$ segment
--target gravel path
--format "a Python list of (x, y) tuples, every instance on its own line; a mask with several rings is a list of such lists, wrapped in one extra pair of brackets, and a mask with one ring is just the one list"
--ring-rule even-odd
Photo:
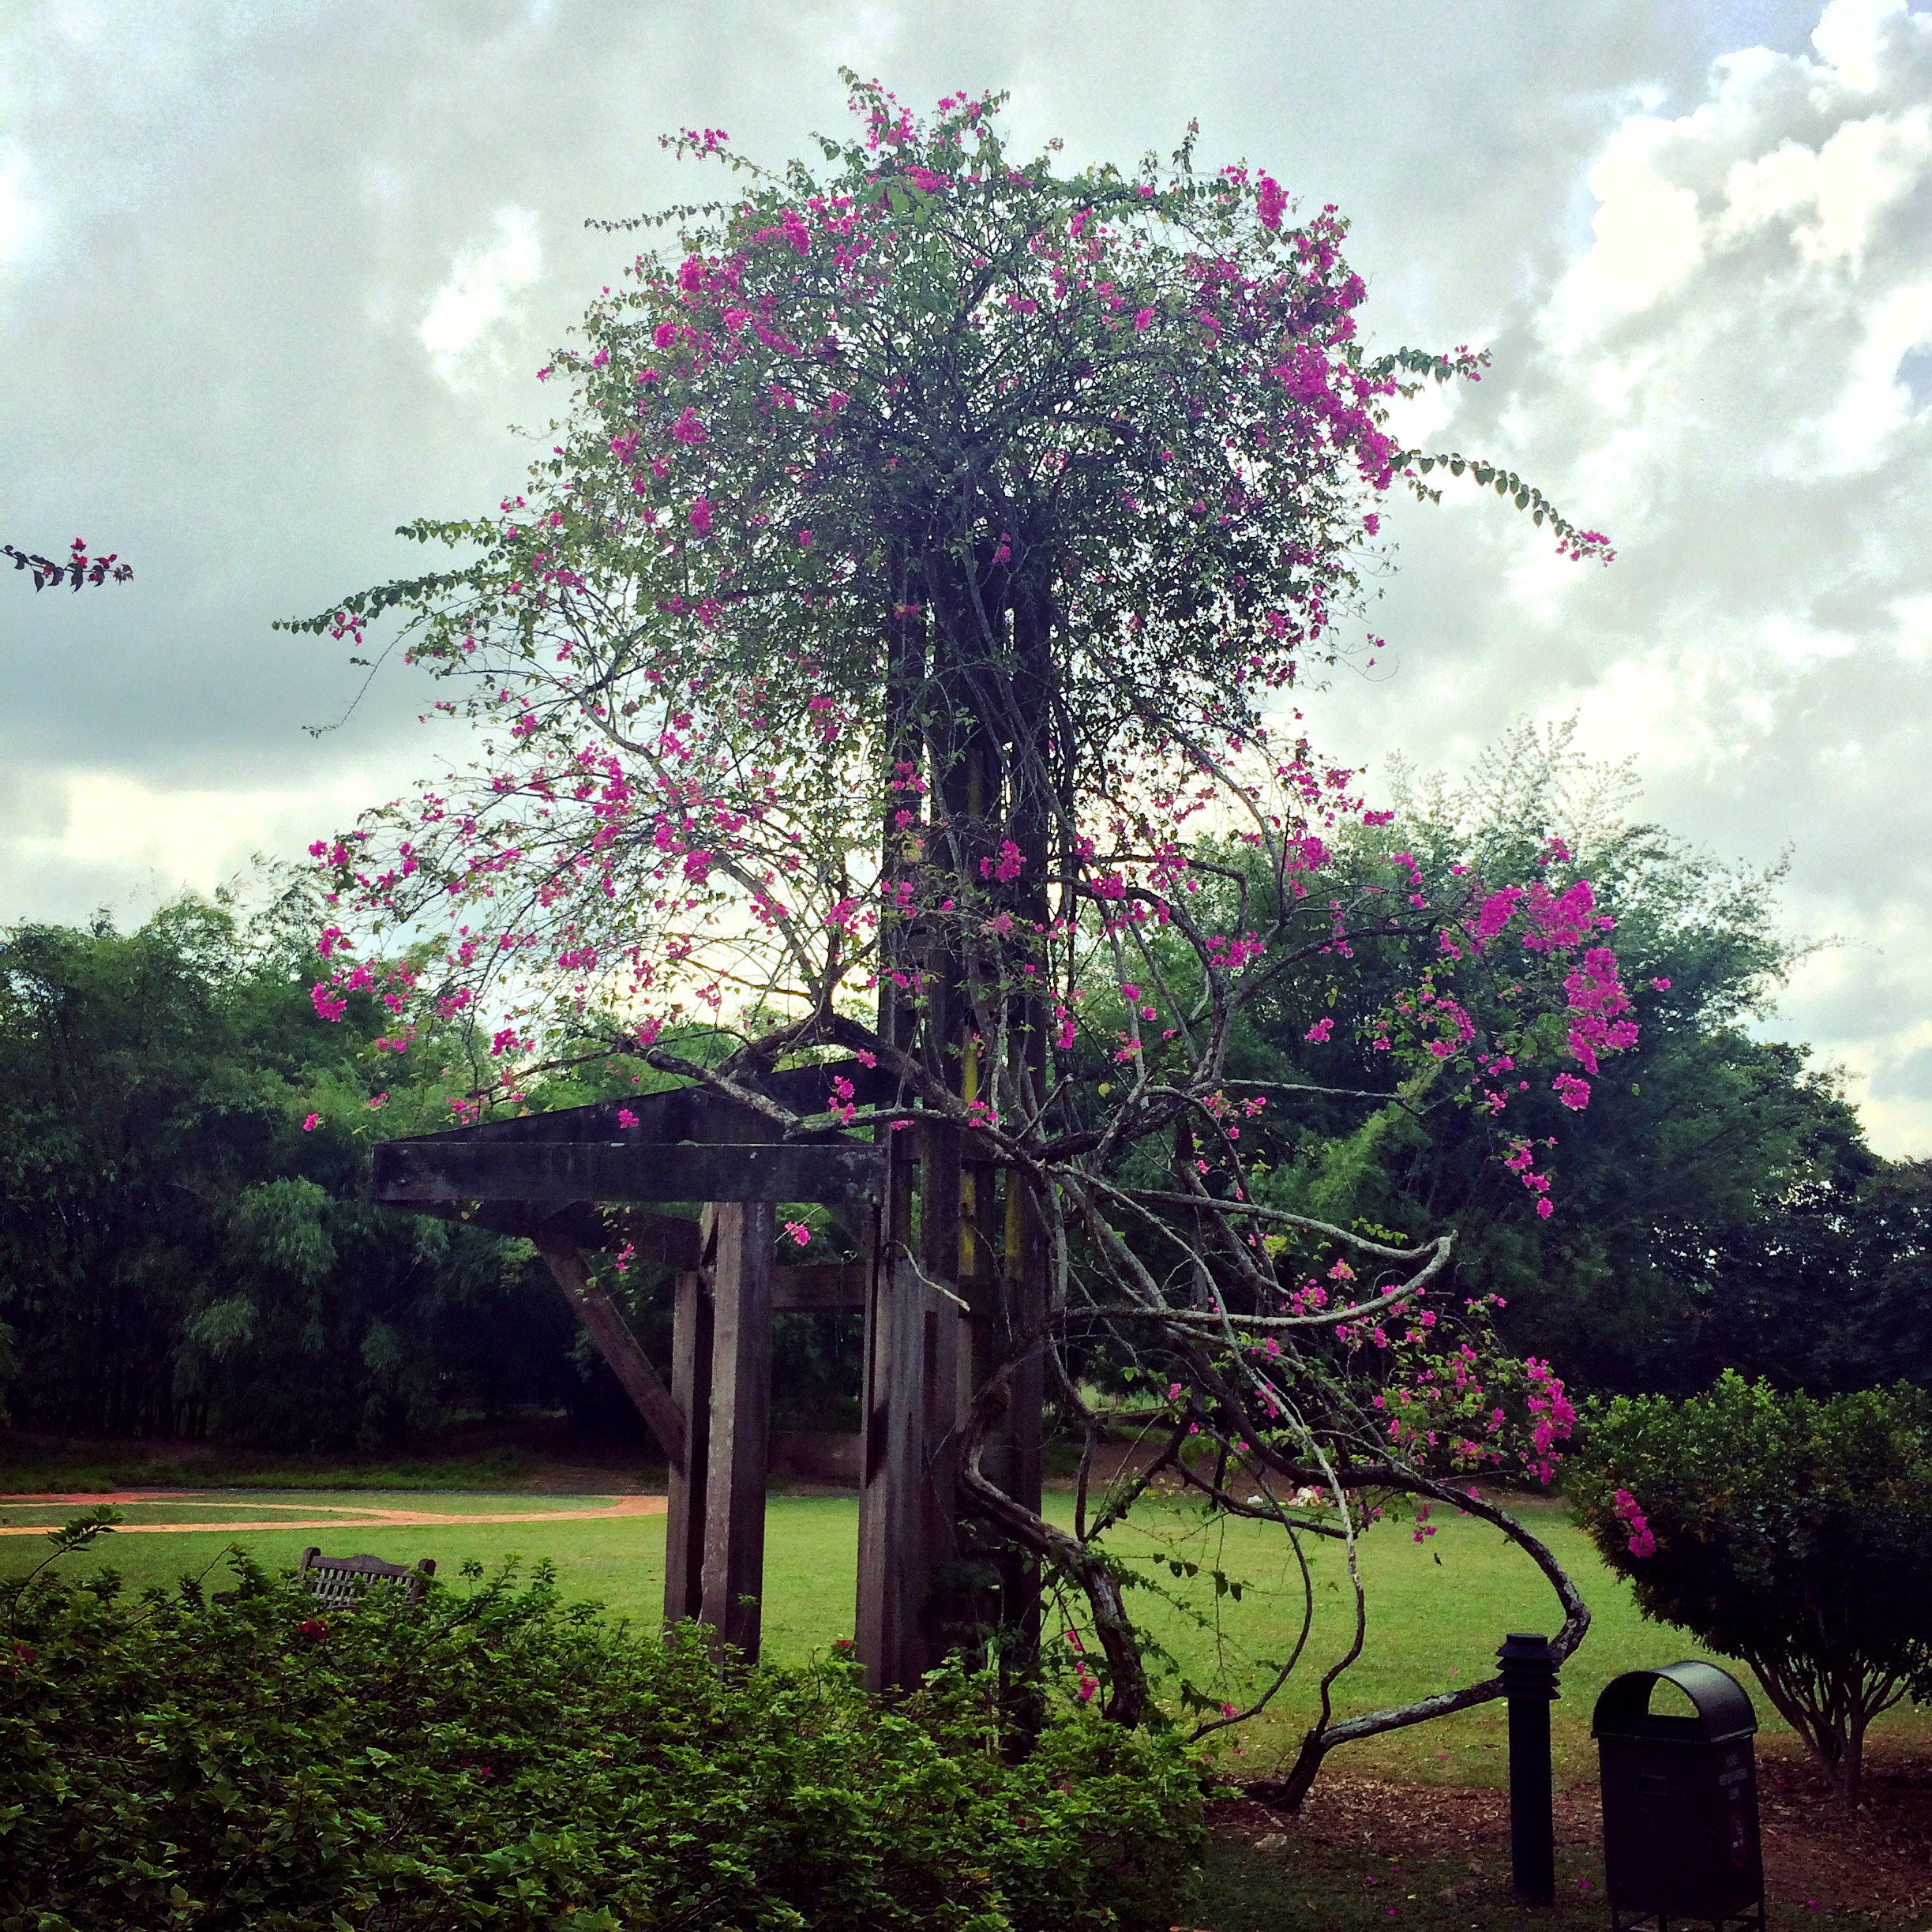
[[(118, 1534), (173, 1533), (237, 1529), (317, 1529), (508, 1523), (644, 1517), (664, 1513), (667, 1503), (664, 1495), (634, 1495), (566, 1508), (454, 1514), (422, 1508), (377, 1505), (279, 1504), (249, 1501), (212, 1505), (201, 1497), (169, 1491), (126, 1490), (109, 1492), (17, 1494), (6, 1498), (0, 1507), (60, 1505), (83, 1508), (175, 1503), (201, 1510), (219, 1508), (236, 1513), (223, 1517), (168, 1522), (125, 1522), (117, 1527)], [(0, 1536), (46, 1535), (47, 1525), (0, 1523)], [(275, 1511), (307, 1512), (291, 1515)]]

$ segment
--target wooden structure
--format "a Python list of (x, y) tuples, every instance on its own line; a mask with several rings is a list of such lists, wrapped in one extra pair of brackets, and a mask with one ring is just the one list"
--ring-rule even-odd
[(304, 1550), (298, 1565), (298, 1574), (323, 1608), (336, 1611), (351, 1608), (368, 1589), (377, 1585), (402, 1589), (407, 1603), (413, 1605), (422, 1597), (426, 1579), (434, 1575), (435, 1559), (422, 1559), (412, 1568), (366, 1555), (343, 1557), (325, 1557), (315, 1545)]
[[(955, 1457), (962, 1407), (1041, 1277), (1039, 1243), (1012, 1187), (996, 1230), (996, 1180), (963, 1159), (958, 1129), (918, 1121), (865, 1139), (834, 1129), (782, 1140), (773, 1116), (707, 1087), (693, 1087), (380, 1143), (374, 1151), (373, 1198), (388, 1206), (456, 1218), (531, 1240), (665, 1454), (670, 1471), (665, 1574), (666, 1620), (696, 1618), (748, 1660), (759, 1652), (774, 1314), (863, 1311), (865, 1327), (855, 1641), (871, 1688), (910, 1686), (970, 1628), (999, 1623), (1028, 1641), (1037, 1638), (1037, 1579), (1030, 1565), (992, 1547), (955, 1505)], [(585, 1250), (616, 1251), (628, 1243), (638, 1258), (668, 1264), (676, 1275), (672, 1372), (667, 1386), (585, 1265)], [(989, 1474), (1015, 1499), (1038, 1507), (1041, 1381), (1037, 1355), (1017, 1375), (1006, 1428), (984, 1461)], [(891, 1105), (895, 1097), (883, 1075), (853, 1061), (767, 1075), (758, 1090), (794, 1116), (824, 1113), (834, 1079), (848, 1082), (856, 1105)], [(776, 1207), (821, 1202), (846, 1229), (857, 1263), (786, 1266), (776, 1256)]]

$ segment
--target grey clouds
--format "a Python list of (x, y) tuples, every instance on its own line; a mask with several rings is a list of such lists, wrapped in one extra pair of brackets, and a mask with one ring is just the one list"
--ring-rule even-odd
[(1010, 124), (1023, 144), (1060, 134), (1074, 163), (1172, 148), (1193, 116), (1210, 165), (1243, 156), (1349, 217), (1375, 340), (1488, 346), (1491, 376), (1412, 427), (1429, 442), (1499, 456), (1619, 545), (1608, 572), (1567, 565), (1491, 497), (1391, 512), (1394, 569), (1372, 621), (1390, 643), (1373, 683), (1345, 673), (1311, 710), (1317, 738), (1354, 760), (1458, 765), (1517, 716), (1578, 717), (1586, 749), (1636, 760), (1649, 813), (1701, 845), (1760, 865), (1790, 849), (1791, 923), (1853, 940), (1802, 970), (1776, 1026), (1848, 1064), (1877, 1143), (1893, 1152), (1932, 1150), (1932, 796), (1923, 748), (1932, 652), (1932, 15), (1881, 0), (1677, 5), (1080, 0), (1060, 4), (628, 4), (17, 5), (0, 43), (0, 535), (47, 551), (81, 534), (135, 563), (133, 583), (68, 596), (0, 580), (0, 917), (74, 917), (227, 878), (257, 850), (288, 857), (435, 762), (409, 680), (385, 677), (341, 730), (312, 740), (300, 726), (340, 716), (356, 688), (344, 647), (268, 628), (421, 560), (390, 533), (406, 517), (478, 512), (513, 488), (553, 400), (531, 376), (635, 245), (581, 225), (708, 191), (657, 148), (661, 131), (713, 125), (772, 163), (843, 122), (841, 62), (880, 76), (917, 110), (956, 87), (1011, 88)]

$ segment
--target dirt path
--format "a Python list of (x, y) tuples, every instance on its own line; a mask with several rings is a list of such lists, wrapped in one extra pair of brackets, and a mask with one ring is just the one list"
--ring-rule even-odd
[[(1878, 1754), (1870, 1765), (1863, 1801), (1849, 1816), (1830, 1799), (1819, 1780), (1803, 1760), (1766, 1750), (1757, 1754), (1766, 1884), (1775, 1924), (1800, 1923), (1806, 1911), (1871, 1914), (1893, 1924), (1932, 1925), (1915, 1915), (1932, 1912), (1932, 1762), (1915, 1755)], [(1467, 1876), (1441, 1896), (1453, 1904), (1464, 1892), (1474, 1904), (1502, 1896), (1509, 1866), (1510, 1822), (1507, 1791), (1445, 1786), (1406, 1787), (1367, 1778), (1324, 1773), (1298, 1816), (1274, 1812), (1248, 1799), (1222, 1799), (1210, 1806), (1210, 1821), (1221, 1834), (1245, 1838), (1264, 1855), (1289, 1862), (1298, 1843), (1356, 1851), (1372, 1860), (1415, 1858), (1466, 1860)], [(1555, 1794), (1556, 1836), (1559, 1847), (1601, 1848), (1600, 1797), (1592, 1779)]]
[[(84, 1508), (176, 1502), (202, 1509), (222, 1508), (237, 1513), (223, 1518), (165, 1523), (125, 1522), (116, 1527), (118, 1534), (176, 1533), (241, 1529), (314, 1529), (493, 1524), (647, 1517), (664, 1513), (667, 1500), (663, 1495), (627, 1495), (606, 1502), (571, 1508), (452, 1514), (417, 1507), (242, 1502), (220, 1505), (167, 1491), (126, 1490), (111, 1492), (17, 1494), (6, 1497), (0, 1507), (62, 1505)], [(0, 1523), (0, 1536), (46, 1535), (48, 1525)], [(307, 1513), (289, 1515), (271, 1514), (277, 1510)]]

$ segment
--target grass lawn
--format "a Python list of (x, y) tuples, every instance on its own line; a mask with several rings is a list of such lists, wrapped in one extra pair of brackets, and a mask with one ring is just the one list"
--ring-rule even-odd
[[(1510, 1630), (1553, 1630), (1555, 1604), (1538, 1574), (1493, 1530), (1471, 1518), (1450, 1517), (1420, 1546), (1403, 1524), (1382, 1525), (1360, 1546), (1371, 1614), (1367, 1653), (1337, 1686), (1338, 1713), (1375, 1709), (1490, 1671), (1496, 1645)], [(435, 1557), (440, 1575), (452, 1580), (466, 1557), (493, 1566), (507, 1553), (555, 1561), (568, 1595), (601, 1599), (615, 1612), (648, 1622), (662, 1604), (662, 1517), (417, 1526), (368, 1525), (345, 1517), (340, 1530), (250, 1528), (110, 1537), (69, 1563), (77, 1574), (111, 1563), (136, 1588), (204, 1572), (220, 1588), (226, 1546), (238, 1540), (268, 1565), (292, 1565), (311, 1542), (333, 1553), (367, 1550), (398, 1562)], [(1266, 1660), (1285, 1656), (1300, 1621), (1300, 1594), (1263, 1525), (1204, 1521), (1178, 1506), (1162, 1510), (1137, 1540), (1136, 1554), (1217, 1567), (1245, 1582), (1240, 1603), (1157, 1571), (1162, 1582), (1213, 1607), (1206, 1626), (1152, 1595), (1136, 1597), (1135, 1612), (1194, 1681), (1233, 1700), (1262, 1679)], [(1563, 1695), (1553, 1715), (1557, 1778), (1566, 1784), (1594, 1778), (1589, 1710), (1602, 1684), (1623, 1670), (1701, 1653), (1679, 1632), (1643, 1623), (1623, 1585), (1604, 1570), (1558, 1502), (1535, 1499), (1521, 1509), (1578, 1581), (1594, 1615), (1592, 1632), (1563, 1675)], [(768, 1510), (765, 1645), (774, 1660), (795, 1660), (853, 1629), (857, 1508), (850, 1496), (773, 1496)], [(1495, 1704), (1337, 1752), (1333, 1768), (1409, 1782), (1495, 1786), (1506, 1778), (1504, 1710)], [(128, 1511), (156, 1521), (414, 1506), (451, 1515), (595, 1506), (597, 1498), (358, 1491), (291, 1494), (200, 1492)], [(1316, 1618), (1304, 1664), (1266, 1713), (1246, 1728), (1231, 1771), (1274, 1771), (1310, 1720), (1315, 1678), (1345, 1641), (1351, 1608), (1339, 1551), (1326, 1544), (1315, 1552)], [(1880, 1720), (1874, 1742), (1932, 1750), (1932, 1713), (1905, 1711)], [(39, 1537), (0, 1537), (0, 1577), (19, 1575), (44, 1552)], [(64, 1521), (62, 1506), (3, 1505), (0, 1522)], [(1756, 1694), (1765, 1743), (1794, 1741)]]

